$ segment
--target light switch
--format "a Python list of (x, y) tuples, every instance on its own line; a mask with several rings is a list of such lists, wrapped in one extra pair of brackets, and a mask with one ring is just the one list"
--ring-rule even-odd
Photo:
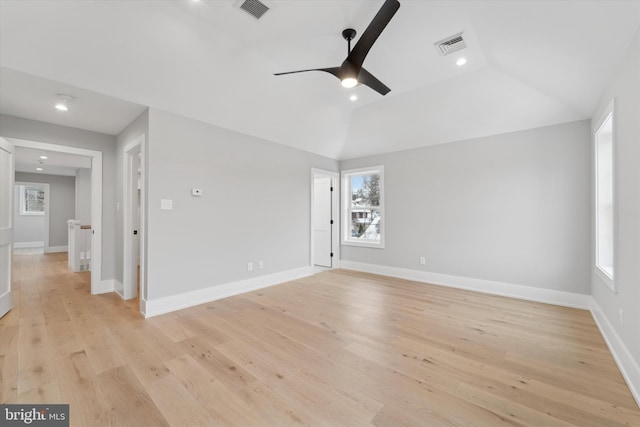
[(161, 210), (172, 210), (173, 208), (173, 201), (170, 199), (161, 199)]

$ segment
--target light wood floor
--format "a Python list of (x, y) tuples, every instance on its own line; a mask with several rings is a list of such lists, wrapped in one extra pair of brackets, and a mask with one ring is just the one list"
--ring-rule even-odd
[(316, 276), (146, 320), (140, 317), (136, 307), (114, 295), (89, 296), (88, 273), (69, 273), (66, 267), (66, 254), (15, 256), (14, 285), (16, 308), (0, 320), (0, 401), (6, 403), (70, 403), (72, 426), (276, 426), (299, 425), (330, 426), (488, 426), (511, 425), (550, 426), (640, 426), (640, 412), (588, 312), (344, 271), (329, 271)]

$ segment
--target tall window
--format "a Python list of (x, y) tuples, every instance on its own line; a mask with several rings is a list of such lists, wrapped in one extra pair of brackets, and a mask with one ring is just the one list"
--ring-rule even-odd
[(343, 205), (344, 220), (343, 244), (350, 245), (384, 248), (384, 166), (376, 166), (375, 167), (342, 171), (343, 192), (344, 196)]
[(596, 271), (609, 287), (614, 290), (614, 196), (614, 163), (613, 150), (614, 146), (613, 129), (613, 103), (602, 116), (604, 117), (595, 133), (595, 202), (596, 252), (595, 256), (596, 262)]

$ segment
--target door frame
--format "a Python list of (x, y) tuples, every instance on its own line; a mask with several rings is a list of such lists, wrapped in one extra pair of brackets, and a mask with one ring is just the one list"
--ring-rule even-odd
[(140, 311), (145, 313), (147, 296), (146, 287), (146, 155), (146, 136), (143, 134), (125, 146), (123, 151), (123, 170), (124, 174), (123, 181), (123, 286), (122, 293), (117, 293), (124, 299), (131, 299), (137, 296), (137, 282), (136, 278), (138, 253), (134, 252), (133, 229), (133, 204), (137, 202), (137, 166), (138, 154), (140, 159), (140, 205), (138, 231), (140, 263)]
[[(50, 217), (50, 184), (46, 183), (37, 182), (15, 181), (15, 170), (14, 172), (14, 192), (16, 186), (20, 185), (29, 186), (42, 186), (45, 190), (45, 194), (44, 203), (45, 207), (44, 214), (43, 242), (43, 253), (49, 253), (49, 235), (50, 223), (49, 225)], [(14, 232), (15, 234), (15, 216), (13, 219)], [(13, 244), (15, 250), (15, 240)]]
[(7, 282), (7, 288), (6, 292), (0, 294), (0, 317), (2, 317), (11, 311), (13, 307), (12, 296), (12, 275), (13, 253), (13, 204), (15, 193), (15, 184), (14, 186), (15, 176), (14, 168), (15, 162), (15, 148), (12, 142), (0, 137), (0, 150), (8, 152), (11, 158), (10, 164), (9, 179), (8, 185), (10, 189), (8, 196), (9, 227), (5, 228), (0, 228), (0, 244), (4, 241), (8, 241), (9, 259), (6, 271), (0, 271), (0, 275), (4, 275)]
[(16, 147), (44, 150), (86, 156), (91, 158), (91, 198), (92, 216), (91, 225), (93, 233), (92, 237), (91, 260), (91, 295), (100, 294), (113, 291), (113, 284), (111, 280), (102, 281), (102, 183), (102, 169), (103, 165), (102, 152), (98, 151), (63, 145), (27, 140), (13, 138), (9, 138), (11, 143)]
[(340, 208), (339, 203), (340, 199), (339, 194), (340, 188), (339, 183), (340, 173), (338, 172), (320, 169), (312, 167), (310, 175), (310, 254), (309, 265), (314, 269), (314, 257), (315, 253), (314, 244), (314, 234), (313, 230), (314, 218), (315, 182), (316, 177), (321, 178), (331, 178), (334, 190), (332, 193), (332, 216), (333, 220), (332, 235), (332, 251), (334, 255), (332, 259), (332, 269), (340, 268), (340, 242), (339, 238), (340, 234)]

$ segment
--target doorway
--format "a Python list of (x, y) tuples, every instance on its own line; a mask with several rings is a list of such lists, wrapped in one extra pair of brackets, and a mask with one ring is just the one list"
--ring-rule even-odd
[(124, 147), (123, 230), (123, 288), (117, 292), (123, 299), (127, 300), (139, 297), (141, 311), (145, 311), (146, 293), (146, 268), (145, 257), (146, 249), (145, 238), (146, 234), (145, 205), (146, 195), (145, 190), (146, 178), (146, 151), (145, 136), (143, 135)]
[(339, 252), (338, 191), (338, 182), (339, 174), (335, 172), (317, 169), (312, 169), (311, 174), (311, 266), (321, 268), (337, 268), (339, 261)]
[(11, 273), (12, 267), (13, 217), (12, 211), (13, 207), (14, 169), (14, 146), (7, 140), (0, 138), (0, 318), (12, 309)]
[[(17, 148), (24, 148), (54, 152), (72, 154), (91, 158), (91, 247), (90, 251), (91, 255), (91, 294), (99, 294), (113, 291), (113, 281), (102, 281), (101, 275), (102, 264), (102, 152), (98, 151), (79, 148), (48, 143), (10, 138), (9, 142)], [(12, 172), (14, 169), (12, 164)]]

